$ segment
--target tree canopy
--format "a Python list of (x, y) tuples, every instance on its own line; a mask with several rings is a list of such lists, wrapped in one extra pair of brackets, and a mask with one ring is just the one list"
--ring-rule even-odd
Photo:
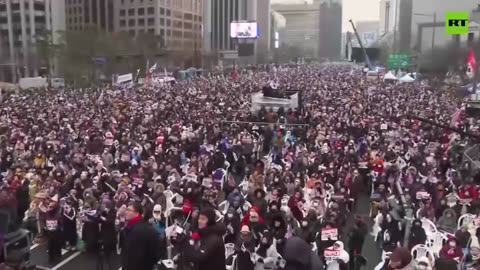
[(90, 82), (98, 80), (102, 75), (108, 78), (114, 73), (134, 72), (139, 67), (144, 67), (148, 58), (153, 61), (155, 56), (163, 54), (165, 49), (163, 37), (149, 33), (139, 33), (135, 37), (126, 32), (114, 33), (101, 31), (93, 27), (89, 27), (82, 31), (65, 31), (56, 33), (59, 37), (55, 43), (51, 34), (46, 31), (38, 34), (36, 40), (37, 58), (42, 66), (49, 66), (54, 58), (58, 65), (63, 77), (68, 81), (82, 81)]

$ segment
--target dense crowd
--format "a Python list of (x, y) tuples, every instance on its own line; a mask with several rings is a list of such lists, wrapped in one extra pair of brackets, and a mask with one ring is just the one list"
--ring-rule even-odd
[[(383, 253), (383, 259), (376, 269), (449, 269), (450, 263), (480, 270), (480, 250), (475, 217), (479, 210), (477, 185), (478, 178), (471, 164), (462, 163), (462, 152), (470, 139), (443, 128), (410, 117), (415, 116), (477, 132), (477, 123), (461, 115), (452, 119), (463, 103), (446, 89), (435, 89), (423, 83), (395, 84), (377, 80), (368, 80), (358, 67), (346, 65), (311, 66), (312, 65), (270, 66), (267, 70), (242, 71), (235, 78), (212, 76), (177, 82), (173, 85), (146, 85), (123, 90), (109, 89), (75, 89), (24, 92), (3, 96), (0, 119), (0, 169), (1, 173), (0, 210), (9, 217), (8, 233), (22, 225), (47, 242), (49, 261), (59, 261), (61, 248), (104, 252), (107, 263), (115, 252), (122, 252), (122, 270), (151, 270), (159, 260), (173, 259), (178, 269), (218, 270), (301, 269), (360, 269), (365, 263), (361, 255), (365, 238), (371, 232)], [(251, 95), (272, 82), (281, 88), (302, 90), (303, 109), (251, 111)], [(355, 214), (361, 197), (367, 197), (371, 207), (370, 215)], [(438, 236), (447, 237), (440, 245), (441, 250), (434, 252)], [(370, 219), (375, 224), (370, 231)]]

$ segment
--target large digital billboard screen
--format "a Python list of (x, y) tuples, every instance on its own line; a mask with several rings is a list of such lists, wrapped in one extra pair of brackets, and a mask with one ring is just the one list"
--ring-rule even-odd
[(230, 27), (230, 38), (247, 39), (251, 39), (258, 38), (258, 27), (257, 22), (254, 22), (251, 21), (247, 22), (231, 22)]

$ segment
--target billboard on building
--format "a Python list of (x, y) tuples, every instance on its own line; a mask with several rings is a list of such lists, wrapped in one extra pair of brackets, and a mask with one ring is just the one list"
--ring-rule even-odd
[(230, 23), (230, 38), (247, 39), (253, 39), (258, 38), (258, 25), (256, 21), (234, 21)]

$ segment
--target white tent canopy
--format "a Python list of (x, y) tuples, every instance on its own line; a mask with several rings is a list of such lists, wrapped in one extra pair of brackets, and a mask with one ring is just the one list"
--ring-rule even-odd
[(404, 76), (399, 79), (399, 82), (404, 83), (410, 83), (415, 81), (415, 79), (411, 77), (411, 76), (407, 74), (407, 75)]
[(386, 80), (398, 80), (398, 79), (393, 73), (389, 71), (389, 72), (385, 74), (383, 79)]

